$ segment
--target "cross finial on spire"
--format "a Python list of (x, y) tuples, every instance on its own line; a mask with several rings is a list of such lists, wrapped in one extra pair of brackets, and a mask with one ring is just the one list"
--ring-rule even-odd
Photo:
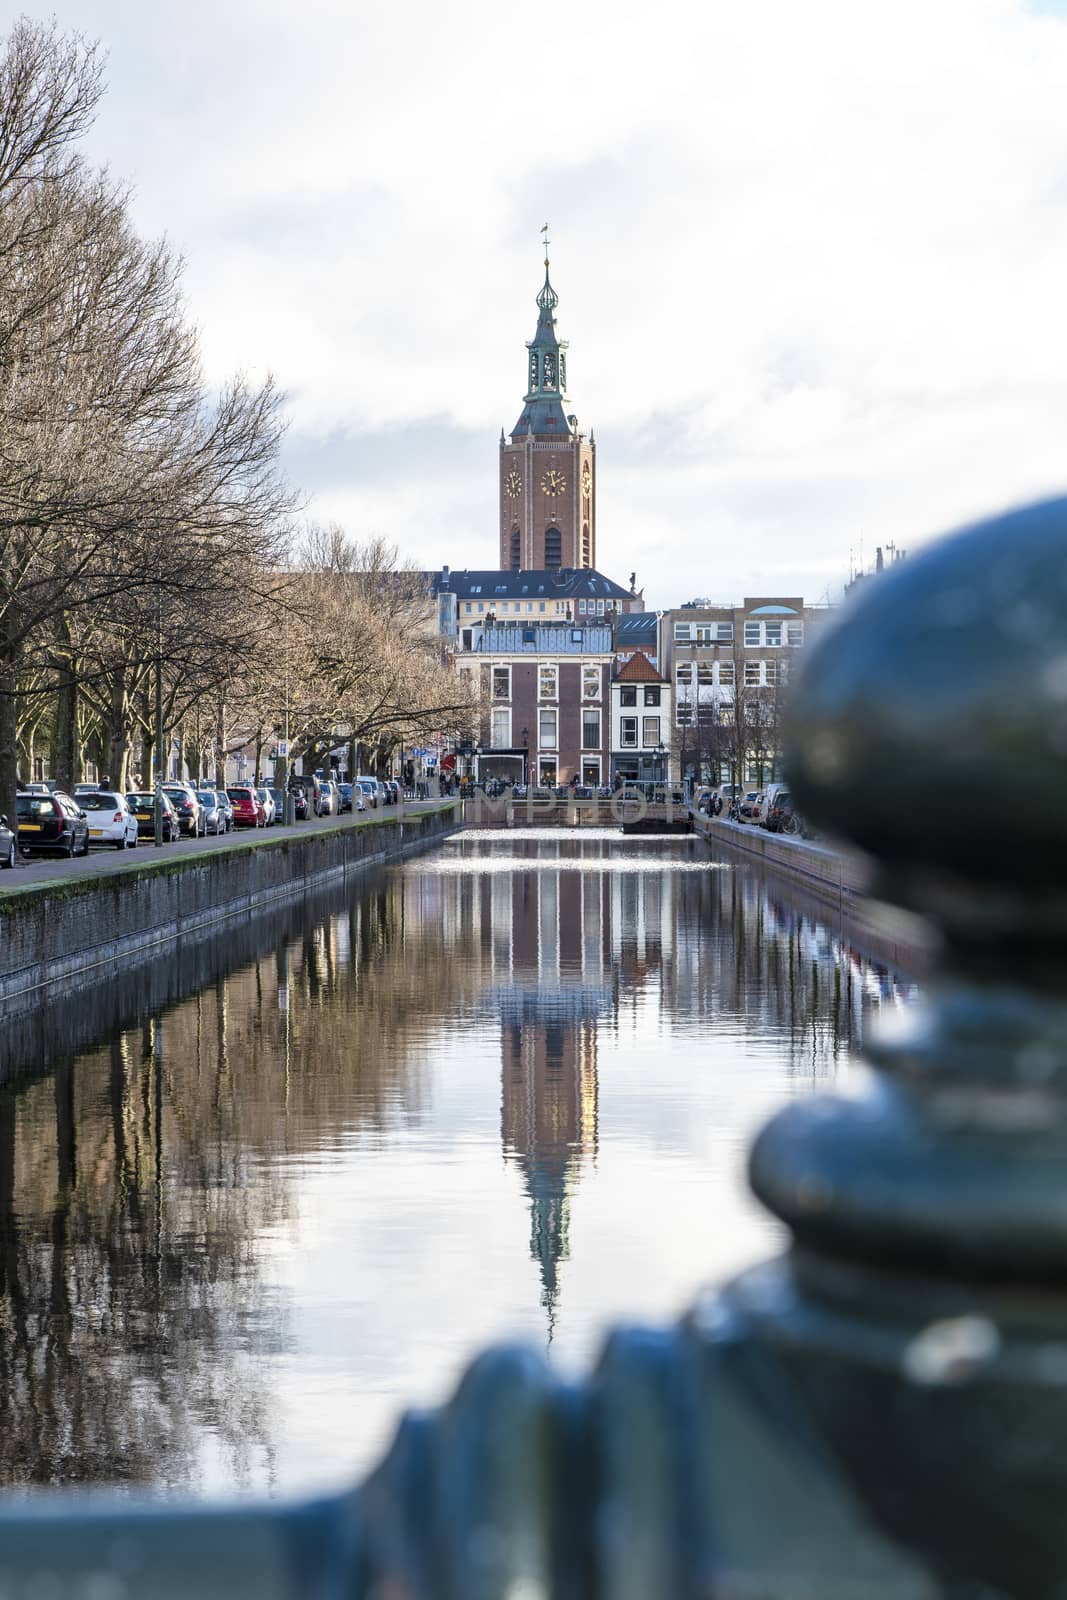
[(550, 241), (548, 234), (549, 224), (546, 222), (540, 230), (543, 236), (544, 247), (545, 251), (545, 260), (546, 268), (548, 265), (548, 253)]

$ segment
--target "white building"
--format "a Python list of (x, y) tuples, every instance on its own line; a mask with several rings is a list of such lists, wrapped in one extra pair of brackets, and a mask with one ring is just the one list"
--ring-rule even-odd
[(671, 682), (659, 673), (643, 652), (638, 650), (615, 669), (611, 685), (611, 781), (646, 782), (667, 780), (672, 733)]

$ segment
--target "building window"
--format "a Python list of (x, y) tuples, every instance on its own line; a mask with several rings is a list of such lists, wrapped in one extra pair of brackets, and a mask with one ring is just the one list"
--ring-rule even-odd
[(465, 609), (467, 614), (472, 613), (473, 608), (472, 603), (468, 601), (465, 605)]
[(699, 685), (711, 685), (713, 682), (713, 663), (709, 661), (703, 661), (698, 663), (697, 672), (697, 680)]
[(558, 528), (552, 527), (545, 530), (545, 568), (557, 568), (562, 566), (562, 535)]
[(780, 663), (776, 658), (765, 662), (766, 684), (776, 688), (783, 679), (780, 674)]
[(538, 606), (539, 612), (544, 613), (546, 609), (546, 605), (544, 601), (539, 601)]
[(603, 599), (599, 599), (596, 603), (598, 616), (603, 616), (605, 613), (605, 602)]
[(642, 743), (645, 748), (655, 747), (660, 741), (660, 716), (643, 716), (642, 721)]
[(538, 674), (538, 697), (542, 700), (556, 700), (558, 696), (558, 676), (556, 664), (539, 665)]
[(718, 663), (718, 681), (721, 686), (733, 686), (735, 682), (735, 670), (734, 663), (729, 661), (726, 661)]
[(762, 680), (762, 662), (756, 661), (747, 661), (745, 665), (744, 681), (746, 687), (755, 687), (760, 685)]
[(644, 702), (645, 706), (659, 706), (661, 698), (660, 686), (647, 686), (644, 691)]
[(484, 602), (477, 602), (477, 611), (481, 614), (484, 610)]
[(765, 633), (765, 644), (769, 647), (780, 647), (782, 643), (782, 624), (779, 622), (768, 622), (764, 625)]
[(761, 624), (757, 622), (746, 621), (744, 624), (744, 643), (746, 647), (758, 647), (761, 643)]
[(732, 726), (734, 721), (734, 705), (732, 701), (723, 701), (719, 703), (719, 724), (725, 726)]
[(601, 741), (601, 726), (599, 709), (591, 709), (585, 708), (582, 715), (582, 745), (584, 749), (599, 749)]
[(494, 708), (492, 712), (492, 747), (498, 749), (510, 748), (511, 743), (511, 714), (507, 708)]
[(680, 702), (676, 709), (677, 713), (676, 720), (679, 727), (691, 725), (692, 720), (692, 706), (687, 702)]
[(677, 666), (676, 671), (677, 680), (679, 684), (690, 684), (692, 681), (693, 667), (691, 663), (682, 663)]
[(492, 699), (497, 700), (510, 700), (510, 668), (506, 666), (494, 666), (492, 670)]
[(464, 629), (462, 632), (462, 646), (464, 650), (469, 651), (473, 649), (473, 629)]
[(674, 639), (676, 643), (687, 643), (691, 641), (691, 625), (687, 623), (675, 623), (674, 628)]
[(528, 615), (533, 612), (533, 603), (528, 601), (526, 607)]
[(786, 629), (786, 641), (789, 647), (799, 647), (803, 646), (804, 640), (804, 627), (803, 623), (789, 623)]
[(732, 642), (734, 637), (734, 627), (732, 622), (721, 622), (715, 624), (715, 631), (714, 635), (716, 642)]
[(621, 722), (621, 747), (626, 748), (637, 746), (637, 717), (622, 717)]
[(637, 702), (637, 694), (636, 687), (632, 685), (622, 685), (620, 691), (620, 704), (623, 706), (636, 706)]
[(539, 744), (541, 749), (555, 749), (557, 742), (557, 712), (553, 709), (541, 709), (539, 713)]
[(539, 781), (540, 785), (546, 787), (555, 787), (557, 780), (557, 763), (554, 757), (541, 758), (538, 765)]
[(599, 666), (584, 665), (582, 672), (582, 686), (583, 698), (589, 700), (596, 700), (600, 698), (601, 684), (601, 670)]
[(583, 598), (578, 601), (578, 614), (584, 616), (586, 613), (586, 602)]

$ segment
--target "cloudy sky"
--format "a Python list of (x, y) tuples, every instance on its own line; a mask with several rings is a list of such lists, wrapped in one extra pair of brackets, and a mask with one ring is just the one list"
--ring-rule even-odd
[(570, 340), (570, 394), (582, 427), (596, 429), (599, 471), (599, 567), (621, 578), (635, 568), (651, 605), (781, 591), (820, 601), (883, 542), (912, 548), (944, 528), (1067, 482), (1067, 0), (681, 0), (663, 9), (604, 0), (559, 9), (342, 0), (48, 0), (60, 23), (98, 37), (109, 51), (109, 89), (90, 150), (134, 184), (139, 226), (168, 234), (188, 258), (188, 303), (202, 331), (208, 375), (272, 370), (289, 396), (287, 462), (315, 517), (391, 538), (427, 566), (496, 564), (497, 439), (518, 417), (540, 278), (539, 227), (549, 220), (560, 335)]

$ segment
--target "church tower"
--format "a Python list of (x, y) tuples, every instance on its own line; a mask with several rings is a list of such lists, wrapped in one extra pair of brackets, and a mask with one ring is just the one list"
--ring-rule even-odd
[(559, 300), (550, 282), (546, 237), (545, 280), (537, 298), (539, 316), (535, 337), (528, 343), (527, 386), (522, 412), (508, 440), (500, 433), (500, 568), (516, 570), (596, 567), (595, 517), (596, 513), (595, 440), (580, 433), (576, 417), (567, 410), (567, 343), (558, 340), (554, 313)]

